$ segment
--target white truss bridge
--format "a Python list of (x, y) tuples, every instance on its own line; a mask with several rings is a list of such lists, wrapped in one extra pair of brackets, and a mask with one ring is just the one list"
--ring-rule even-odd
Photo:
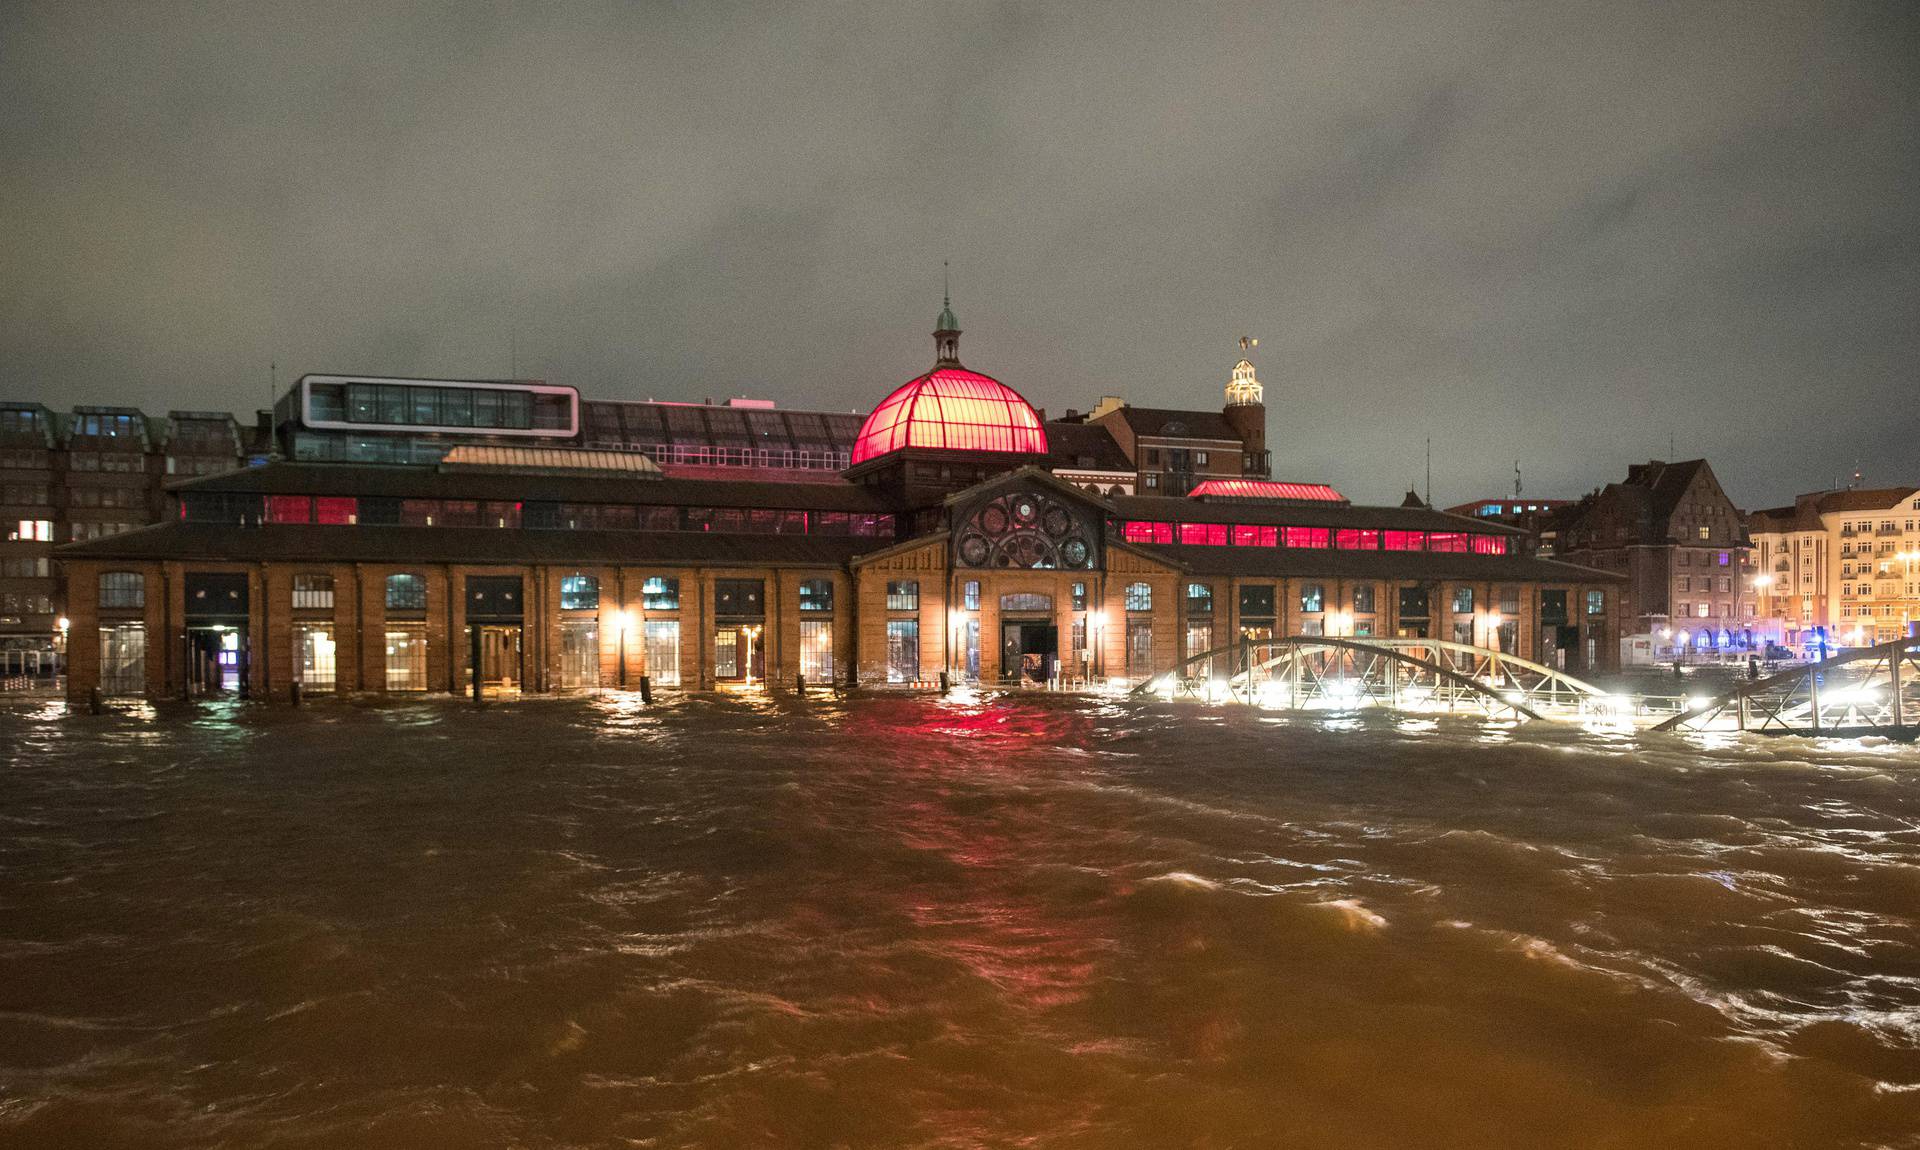
[(1411, 713), (1464, 714), (1519, 721), (1550, 721), (1669, 730), (1855, 735), (1875, 733), (1910, 738), (1920, 726), (1920, 638), (1852, 652), (1753, 682), (1717, 699), (1678, 699), (1613, 693), (1557, 669), (1499, 651), (1444, 640), (1402, 638), (1291, 636), (1240, 642), (1192, 657), (1172, 671), (1151, 677), (1133, 690), (1137, 695), (1293, 710), (1345, 712), (1377, 707)]

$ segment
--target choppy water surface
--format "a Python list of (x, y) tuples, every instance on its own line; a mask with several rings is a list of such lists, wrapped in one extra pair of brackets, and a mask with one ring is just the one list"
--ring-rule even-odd
[(21, 708), (0, 713), (0, 1141), (21, 1146), (1672, 1147), (1920, 1146), (1920, 749), (1847, 743), (1597, 736), (1558, 728), (1285, 720), (1241, 711), (1028, 698), (966, 703), (876, 697), (850, 703), (542, 701), (472, 710), (454, 701), (276, 711), (207, 708), (94, 718)]

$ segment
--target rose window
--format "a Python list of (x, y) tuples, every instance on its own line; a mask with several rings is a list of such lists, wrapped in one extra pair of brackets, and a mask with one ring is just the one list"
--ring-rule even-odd
[(1049, 496), (1032, 493), (1019, 493), (995, 499), (971, 513), (961, 531), (956, 548), (960, 562), (965, 566), (1037, 569), (1087, 569), (1094, 565), (1093, 531), (1085, 516), (1072, 507)]

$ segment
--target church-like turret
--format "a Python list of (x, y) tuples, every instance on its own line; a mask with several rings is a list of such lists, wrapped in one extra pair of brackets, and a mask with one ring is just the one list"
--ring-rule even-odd
[(1235, 365), (1225, 389), (1224, 417), (1241, 438), (1243, 453), (1242, 468), (1245, 475), (1266, 477), (1271, 474), (1270, 456), (1266, 444), (1266, 411), (1263, 398), (1263, 389), (1253, 364), (1247, 356), (1257, 344), (1257, 339), (1242, 336), (1240, 343), (1243, 356)]

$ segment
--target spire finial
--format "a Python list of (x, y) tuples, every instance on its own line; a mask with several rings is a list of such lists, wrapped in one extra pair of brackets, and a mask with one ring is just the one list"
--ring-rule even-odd
[(939, 364), (958, 365), (957, 344), (960, 333), (959, 323), (951, 308), (950, 277), (950, 262), (943, 259), (943, 307), (935, 322), (936, 360)]

